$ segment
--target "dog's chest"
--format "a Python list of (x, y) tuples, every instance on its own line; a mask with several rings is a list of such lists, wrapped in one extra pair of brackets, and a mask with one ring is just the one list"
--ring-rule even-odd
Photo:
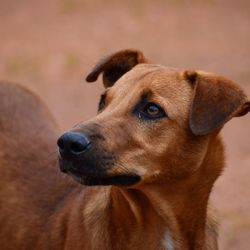
[(163, 247), (164, 250), (175, 250), (174, 241), (172, 235), (172, 234), (169, 229), (166, 229), (163, 236), (161, 243)]

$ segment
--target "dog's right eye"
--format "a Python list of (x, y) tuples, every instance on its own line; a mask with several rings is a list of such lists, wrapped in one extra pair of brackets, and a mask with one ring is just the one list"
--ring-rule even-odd
[(102, 94), (98, 105), (98, 112), (99, 112), (103, 110), (105, 106), (106, 94)]

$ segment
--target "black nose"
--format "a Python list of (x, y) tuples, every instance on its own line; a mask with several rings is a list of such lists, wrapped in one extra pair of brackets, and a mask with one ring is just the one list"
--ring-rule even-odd
[(87, 151), (90, 147), (91, 143), (88, 137), (84, 133), (72, 132), (68, 132), (64, 134), (58, 139), (57, 144), (59, 148), (59, 151), (62, 157), (68, 156), (73, 157), (79, 156), (83, 153)]

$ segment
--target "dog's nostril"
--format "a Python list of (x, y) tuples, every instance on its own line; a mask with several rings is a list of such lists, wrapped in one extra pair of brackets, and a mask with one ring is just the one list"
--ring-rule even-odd
[(61, 137), (57, 140), (57, 144), (60, 150), (64, 150), (64, 145), (63, 138)]

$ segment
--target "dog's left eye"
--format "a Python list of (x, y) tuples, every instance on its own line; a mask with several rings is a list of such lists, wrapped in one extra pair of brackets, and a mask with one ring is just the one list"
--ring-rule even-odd
[(153, 116), (158, 115), (160, 111), (159, 107), (154, 104), (148, 104), (146, 107), (146, 111), (145, 109), (146, 113), (150, 116)]
[(144, 108), (140, 113), (144, 118), (153, 119), (158, 119), (166, 116), (166, 115), (163, 109), (154, 103), (147, 103)]
[(104, 109), (105, 105), (106, 98), (106, 94), (102, 94), (98, 105), (98, 112), (102, 111)]

